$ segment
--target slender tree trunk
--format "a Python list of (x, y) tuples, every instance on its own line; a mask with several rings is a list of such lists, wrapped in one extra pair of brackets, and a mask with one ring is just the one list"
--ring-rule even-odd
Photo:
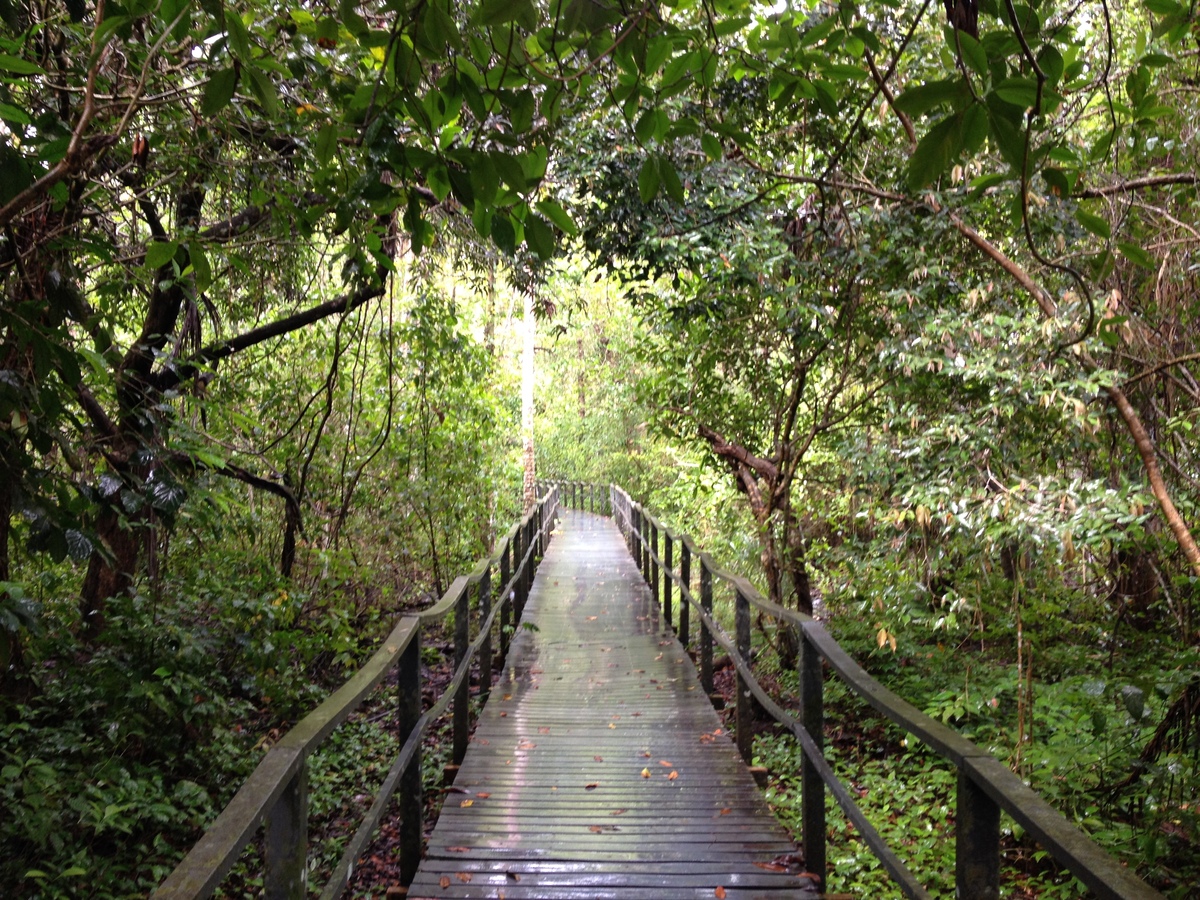
[(527, 290), (524, 295), (523, 353), (522, 358), (522, 437), (524, 480), (523, 490), (524, 508), (527, 513), (536, 503), (536, 476), (534, 434), (534, 388), (535, 366), (534, 359), (536, 344), (536, 322), (534, 311), (532, 290)]

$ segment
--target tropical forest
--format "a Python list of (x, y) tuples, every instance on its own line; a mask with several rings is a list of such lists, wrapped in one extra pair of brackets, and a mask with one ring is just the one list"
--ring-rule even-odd
[[(376, 654), (397, 621), (428, 609), (496, 548), (550, 484), (574, 482), (607, 499), (614, 485), (777, 605), (816, 619), (879, 684), (986, 751), (1128, 871), (1170, 900), (1200, 897), (1200, 61), (1200, 7), (1181, 0), (0, 0), (0, 895), (18, 899), (150, 896), (205, 833), (272, 746)], [(954, 897), (955, 767), (827, 675), (823, 753), (873, 825), (936, 897)], [(317, 897), (399, 749), (384, 683), (308, 758), (308, 896)], [(1095, 896), (1007, 812), (1000, 820), (1001, 897), (1022, 900)], [(828, 796), (829, 896), (905, 896)], [(802, 818), (800, 749), (788, 732), (760, 721), (752, 745), (774, 815), (798, 837)], [(784, 707), (797, 705), (799, 634), (762, 613), (752, 620), (753, 671)], [(397, 897), (387, 817), (343, 896)], [(421, 675), (431, 692), (458, 663), (451, 620), (421, 637)], [(235, 859), (214, 896), (265, 896), (261, 836)], [(441, 804), (450, 720), (439, 718), (424, 739), (425, 802)], [(731, 600), (719, 596), (712, 615), (732, 621)]]

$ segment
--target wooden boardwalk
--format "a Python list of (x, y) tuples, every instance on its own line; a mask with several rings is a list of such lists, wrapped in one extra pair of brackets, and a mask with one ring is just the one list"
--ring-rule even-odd
[(816, 891), (791, 860), (796, 848), (771, 813), (700, 686), (694, 666), (661, 618), (614, 524), (601, 516), (563, 509), (563, 520), (536, 577), (522, 620), (537, 627), (518, 629), (501, 680), (494, 686), (451, 794), (447, 799), (408, 897), (453, 898), (747, 898), (816, 898)]

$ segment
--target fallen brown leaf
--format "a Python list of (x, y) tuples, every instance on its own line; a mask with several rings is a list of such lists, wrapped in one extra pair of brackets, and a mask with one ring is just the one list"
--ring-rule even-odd
[(472, 799), (466, 799), (460, 802), (460, 807), (465, 808), (473, 806), (474, 800)]
[(628, 808), (621, 808), (613, 810), (608, 814), (611, 816), (618, 816), (623, 814), (628, 811)]
[(514, 872), (506, 872), (506, 877), (514, 882), (520, 882), (520, 875)]
[(723, 900), (726, 896), (726, 892), (724, 886), (717, 886), (714, 890), (714, 896), (719, 900)]
[(665, 760), (659, 760), (659, 765), (665, 767), (669, 767), (667, 768), (673, 767), (673, 763), (669, 761)]
[(603, 757), (597, 755), (593, 757), (595, 762), (603, 762)]
[(644, 768), (641, 772), (641, 778), (650, 778), (651, 776), (650, 770), (648, 768)]
[(550, 727), (546, 726), (542, 726), (538, 728), (538, 734), (550, 734)]
[(752, 864), (762, 869), (773, 872), (786, 872), (788, 867), (775, 863), (771, 863), (756, 861)]
[(477, 798), (482, 799), (487, 799), (491, 796), (489, 792), (478, 792), (476, 795)]
[(731, 814), (733, 808), (727, 808), (721, 809), (718, 815), (723, 816)]
[(674, 770), (666, 777), (671, 781), (677, 780), (679, 776), (677, 771)]
[(532, 749), (536, 747), (536, 743), (526, 740), (521, 740), (518, 744), (516, 749), (521, 750), (528, 750)]
[(439, 881), (439, 885), (444, 889), (449, 888), (451, 883), (449, 876), (442, 876)]
[(471, 873), (463, 872), (459, 872), (455, 874), (456, 879), (463, 883), (469, 883), (472, 879)]
[(470, 852), (470, 848), (463, 846), (452, 846), (447, 848), (448, 852), (462, 853), (466, 853)]
[(599, 784), (598, 782), (593, 782), (585, 785), (585, 790), (590, 791), (594, 790), (598, 788)]

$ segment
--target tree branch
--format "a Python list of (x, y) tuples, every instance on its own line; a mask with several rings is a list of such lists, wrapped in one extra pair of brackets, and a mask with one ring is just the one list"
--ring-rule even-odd
[(1174, 185), (1192, 185), (1200, 183), (1200, 176), (1194, 173), (1177, 173), (1168, 175), (1149, 176), (1123, 181), (1095, 188), (1089, 188), (1076, 192), (1073, 196), (1079, 199), (1094, 199), (1159, 187)]

